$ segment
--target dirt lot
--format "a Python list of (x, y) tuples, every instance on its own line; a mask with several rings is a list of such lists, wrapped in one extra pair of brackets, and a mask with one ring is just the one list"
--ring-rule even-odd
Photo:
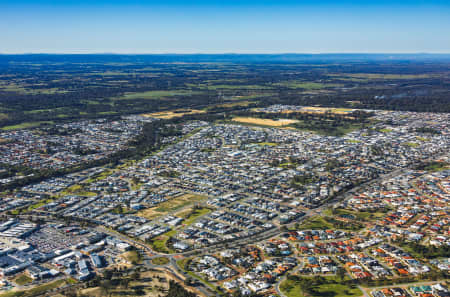
[(185, 194), (175, 198), (170, 199), (167, 201), (162, 203), (155, 207), (139, 211), (136, 215), (144, 217), (148, 219), (153, 219), (169, 212), (178, 210), (193, 203), (201, 201), (207, 198), (204, 196), (192, 194)]
[(177, 110), (158, 112), (146, 114), (142, 114), (142, 116), (158, 118), (163, 119), (170, 119), (176, 117), (180, 117), (184, 115), (190, 114), (194, 114), (203, 113), (206, 111), (200, 110), (191, 109), (187, 110)]
[(231, 121), (242, 123), (257, 125), (266, 126), (280, 127), (289, 125), (298, 122), (297, 120), (289, 119), (281, 119), (277, 120), (267, 119), (258, 118), (246, 117), (236, 117)]

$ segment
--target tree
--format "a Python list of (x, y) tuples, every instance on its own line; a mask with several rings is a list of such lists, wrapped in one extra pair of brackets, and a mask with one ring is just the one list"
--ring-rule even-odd
[(336, 272), (336, 273), (338, 277), (341, 281), (342, 282), (344, 280), (345, 276), (345, 270), (341, 267), (339, 267)]
[(174, 281), (171, 280), (169, 284), (169, 290), (167, 295), (165, 296), (168, 297), (197, 297), (197, 295), (196, 294), (189, 291), (188, 291), (179, 284)]

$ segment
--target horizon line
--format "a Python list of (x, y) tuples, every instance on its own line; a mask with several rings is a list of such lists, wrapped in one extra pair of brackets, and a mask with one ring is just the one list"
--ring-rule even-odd
[(138, 52), (134, 53), (130, 52), (129, 53), (109, 52), (88, 52), (84, 53), (78, 52), (35, 52), (13, 53), (4, 53), (0, 52), (0, 55), (450, 55), (450, 51), (448, 52), (322, 52), (318, 53), (308, 52), (271, 52), (267, 53), (259, 52), (210, 52), (212, 53), (204, 52)]

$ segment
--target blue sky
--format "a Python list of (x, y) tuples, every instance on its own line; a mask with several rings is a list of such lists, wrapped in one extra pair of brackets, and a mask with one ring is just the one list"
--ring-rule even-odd
[(350, 52), (369, 53), (450, 53), (450, 1), (387, 1), (383, 0), (375, 1), (286, 1), (262, 0), (258, 1), (242, 0), (179, 1), (175, 0), (157, 1), (120, 0), (98, 1), (77, 0), (65, 1), (0, 0), (0, 53), (232, 53), (346, 53)]

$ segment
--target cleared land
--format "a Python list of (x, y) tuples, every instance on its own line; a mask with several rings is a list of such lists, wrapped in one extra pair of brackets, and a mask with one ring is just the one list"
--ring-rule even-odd
[(175, 214), (178, 216), (185, 219), (185, 221), (183, 223), (186, 225), (190, 225), (198, 218), (212, 211), (211, 209), (203, 207), (199, 208), (192, 208), (194, 207), (191, 208), (186, 210), (180, 211), (182, 212)]
[(298, 120), (288, 119), (279, 119), (277, 120), (267, 119), (248, 117), (235, 117), (231, 120), (234, 122), (243, 123), (247, 124), (263, 126), (280, 127), (287, 126), (298, 122)]
[(345, 108), (334, 108), (316, 107), (304, 107), (302, 110), (302, 111), (312, 113), (324, 113), (328, 112), (338, 114), (346, 114), (351, 112), (355, 110), (351, 109)]
[(164, 296), (168, 290), (169, 284), (168, 279), (173, 279), (171, 275), (160, 271), (139, 272), (138, 279), (133, 279), (132, 275), (121, 277), (120, 280), (124, 283), (129, 283), (126, 285), (119, 285), (111, 288), (107, 291), (100, 287), (95, 287), (81, 290), (80, 292), (83, 296), (98, 297), (107, 297), (130, 296)]
[(142, 262), (142, 258), (140, 254), (137, 251), (133, 250), (134, 251), (129, 251), (121, 255), (124, 259), (131, 263), (135, 263), (137, 264)]
[(160, 204), (156, 207), (146, 209), (138, 212), (137, 215), (144, 217), (148, 219), (153, 219), (169, 212), (178, 210), (193, 203), (201, 201), (206, 199), (206, 197), (201, 195), (189, 194), (184, 195), (170, 199)]
[(190, 110), (179, 109), (177, 110), (165, 111), (152, 113), (146, 114), (142, 114), (142, 116), (158, 118), (163, 119), (169, 119), (186, 115), (193, 114), (205, 113), (205, 111), (203, 110), (189, 109)]

